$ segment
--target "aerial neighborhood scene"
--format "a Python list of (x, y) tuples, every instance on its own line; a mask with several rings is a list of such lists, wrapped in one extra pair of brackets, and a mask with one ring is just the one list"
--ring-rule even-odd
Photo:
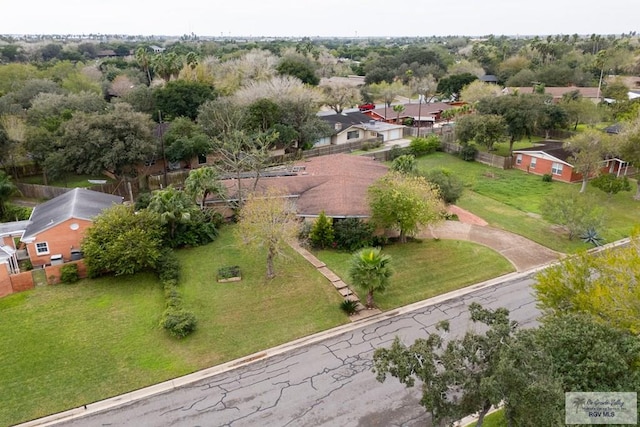
[(77, 5), (38, 1), (3, 4), (0, 32), (0, 397), (0, 426), (492, 426), (639, 425), (640, 367), (640, 62), (639, 5), (629, 0), (573, 5), (541, 0), (532, 11), (494, 0), (446, 5), (448, 18), (433, 16), (433, 6), (406, 3), (302, 2), (240, 0), (232, 4), (198, 1), (188, 4), (88, 0)]

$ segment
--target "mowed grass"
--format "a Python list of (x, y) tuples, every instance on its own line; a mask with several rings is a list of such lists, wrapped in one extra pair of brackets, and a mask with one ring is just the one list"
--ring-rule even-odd
[[(549, 183), (543, 182), (540, 176), (527, 173), (516, 169), (502, 170), (475, 162), (465, 162), (452, 155), (438, 152), (418, 159), (419, 169), (423, 171), (443, 167), (450, 170), (464, 182), (465, 192), (457, 204), (486, 220), (492, 226), (519, 234), (550, 248), (562, 252), (573, 252), (590, 247), (578, 240), (570, 241), (565, 234), (552, 224), (541, 217), (541, 208), (546, 199), (567, 191), (579, 192), (580, 184), (568, 184), (556, 181)], [(589, 185), (586, 191), (605, 212), (605, 226), (601, 234), (608, 243), (630, 235), (632, 229), (640, 223), (640, 202), (633, 199), (637, 186), (635, 180), (631, 180), (632, 191), (610, 196), (600, 190)]]
[[(113, 182), (113, 180), (105, 176), (85, 175), (69, 175), (64, 179), (60, 179), (48, 182), (48, 185), (52, 186), (73, 188), (78, 187), (90, 187), (96, 184), (89, 183), (89, 180), (105, 180), (108, 182)], [(20, 178), (20, 181), (29, 184), (33, 184), (44, 185), (43, 176), (41, 174)]]
[[(387, 310), (419, 301), (514, 271), (514, 267), (503, 256), (489, 248), (471, 242), (451, 240), (438, 240), (426, 239), (413, 241), (403, 244), (395, 244), (384, 247), (383, 253), (390, 255), (392, 259), (391, 264), (394, 271), (390, 285), (384, 293), (374, 294), (375, 303), (381, 310)], [(325, 250), (317, 252), (317, 256), (347, 283), (352, 284), (348, 273), (351, 253)], [(366, 293), (359, 289), (352, 287), (362, 301), (366, 301)]]
[[(257, 256), (242, 245), (237, 245), (231, 228), (225, 228), (217, 241), (204, 247), (179, 251), (183, 274), (181, 284), (186, 308), (194, 311), (198, 318), (198, 331), (183, 340), (172, 339), (158, 324), (164, 307), (163, 290), (153, 274), (139, 274), (132, 277), (85, 280), (73, 285), (48, 286), (0, 298), (0, 393), (3, 403), (0, 407), (0, 425), (10, 425), (113, 396), (212, 366), (348, 322), (348, 318), (339, 308), (341, 297), (329, 283), (295, 252), (289, 251), (277, 264), (277, 278), (266, 282), (264, 257)], [(243, 282), (223, 284), (216, 283), (217, 267), (238, 264), (243, 272)]]

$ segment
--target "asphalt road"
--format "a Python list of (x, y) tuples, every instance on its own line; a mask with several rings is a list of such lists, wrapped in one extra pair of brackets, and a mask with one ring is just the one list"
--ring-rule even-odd
[(193, 384), (109, 410), (59, 424), (63, 426), (306, 426), (430, 426), (429, 417), (419, 404), (420, 386), (407, 389), (394, 378), (389, 378), (383, 383), (377, 382), (371, 370), (373, 349), (383, 346), (388, 346), (397, 335), (407, 344), (433, 331), (439, 321), (449, 319), (451, 324), (451, 334), (462, 334), (474, 325), (468, 318), (468, 304), (477, 302), (488, 308), (507, 307), (521, 326), (534, 326), (539, 315), (530, 287), (533, 280), (526, 278), (504, 283), (395, 317), (390, 317), (332, 338), (199, 381)]

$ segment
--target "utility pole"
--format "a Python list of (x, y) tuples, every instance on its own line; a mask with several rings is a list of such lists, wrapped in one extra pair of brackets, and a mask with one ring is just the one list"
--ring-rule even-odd
[(160, 129), (160, 135), (161, 147), (163, 162), (163, 185), (165, 189), (167, 186), (168, 179), (167, 178), (167, 164), (164, 143), (164, 131), (161, 113), (159, 109), (158, 113)]

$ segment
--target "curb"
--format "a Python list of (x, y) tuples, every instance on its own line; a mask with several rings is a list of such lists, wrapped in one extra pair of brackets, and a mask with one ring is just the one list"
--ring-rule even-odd
[(55, 414), (16, 425), (20, 427), (50, 426), (64, 421), (68, 421), (111, 409), (149, 397), (167, 392), (183, 386), (263, 360), (312, 344), (326, 340), (347, 332), (365, 327), (380, 321), (390, 319), (426, 307), (464, 296), (470, 293), (529, 276), (547, 267), (541, 266), (525, 272), (517, 272), (508, 274), (425, 300), (375, 315), (305, 337), (259, 352), (212, 367), (134, 391)]
[[(374, 324), (379, 321), (393, 318), (423, 308), (458, 298), (477, 291), (531, 276), (547, 268), (563, 262), (559, 260), (524, 271), (511, 273), (437, 296), (389, 311), (378, 314), (305, 337), (259, 352), (212, 367), (170, 380), (124, 394), (16, 425), (18, 427), (50, 426), (64, 421), (68, 421), (111, 409), (149, 397), (171, 391), (177, 388), (239, 368), (249, 365), (257, 361), (268, 359), (283, 353), (332, 338), (344, 333)], [(631, 241), (627, 238), (590, 250), (589, 254), (624, 245)]]

